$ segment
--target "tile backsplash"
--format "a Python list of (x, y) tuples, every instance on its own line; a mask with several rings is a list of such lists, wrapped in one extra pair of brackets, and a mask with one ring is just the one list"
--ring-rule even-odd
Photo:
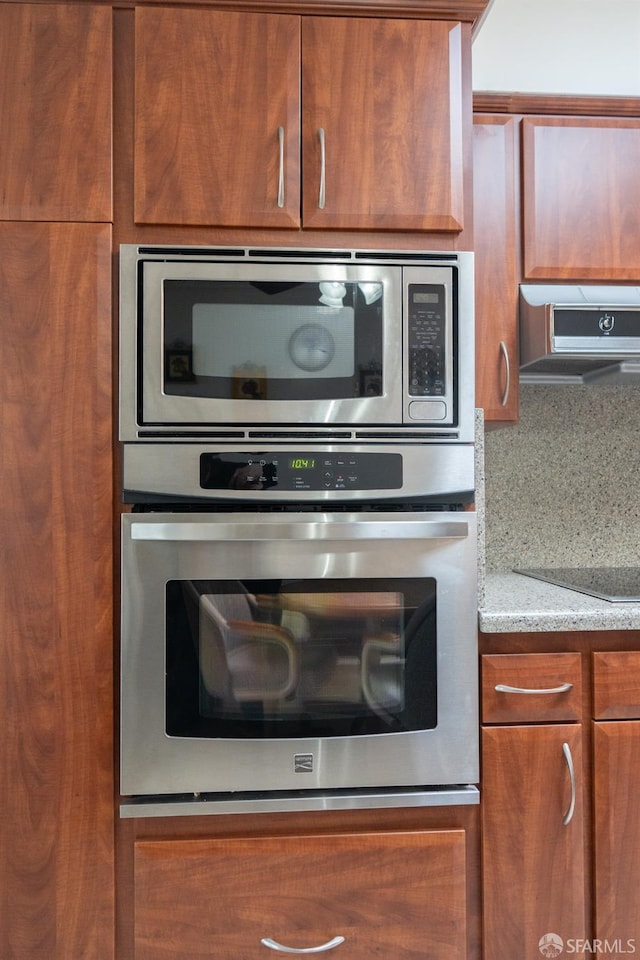
[(485, 434), (486, 568), (492, 572), (527, 566), (640, 566), (640, 386), (543, 386), (522, 385), (519, 425), (490, 431)]

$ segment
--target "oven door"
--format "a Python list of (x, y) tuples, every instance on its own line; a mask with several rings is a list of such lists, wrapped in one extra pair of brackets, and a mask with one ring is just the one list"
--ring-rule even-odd
[(130, 799), (195, 794), (207, 799), (226, 794), (315, 796), (319, 792), (366, 791), (471, 784), (478, 781), (476, 529), (474, 512), (411, 513), (126, 514), (123, 518), (121, 710), (121, 793)]

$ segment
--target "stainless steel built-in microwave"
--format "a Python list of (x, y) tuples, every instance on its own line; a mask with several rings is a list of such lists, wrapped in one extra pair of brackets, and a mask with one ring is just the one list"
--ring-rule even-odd
[(120, 438), (125, 441), (213, 437), (235, 439), (255, 437), (267, 430), (273, 438), (299, 436), (301, 428), (311, 436), (343, 440), (424, 440), (473, 442), (474, 373), (473, 262), (471, 253), (446, 253), (178, 247), (123, 245), (120, 251)]

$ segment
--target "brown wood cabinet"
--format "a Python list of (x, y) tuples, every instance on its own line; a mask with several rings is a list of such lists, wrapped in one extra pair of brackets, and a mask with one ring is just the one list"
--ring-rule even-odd
[(395, 960), (449, 960), (466, 956), (465, 831), (445, 831), (356, 833), (301, 836), (137, 841), (135, 848), (135, 960), (194, 960), (209, 957), (221, 960), (263, 958), (268, 955), (264, 939), (304, 952), (344, 937), (344, 946), (336, 947), (336, 957), (343, 951), (352, 960), (368, 960), (372, 956), (393, 956)]
[(510, 424), (518, 419), (518, 284), (525, 281), (639, 282), (640, 276), (640, 188), (636, 171), (640, 166), (640, 101), (620, 98), (579, 98), (478, 94), (474, 95), (474, 242), (476, 258), (476, 404), (484, 409), (487, 423)]
[(259, 228), (280, 227), (343, 230), (396, 230), (461, 232), (463, 225), (465, 89), (463, 82), (461, 25), (456, 22), (344, 17), (309, 17), (154, 6), (135, 10), (135, 185), (134, 216), (137, 223)]
[(515, 118), (502, 115), (478, 114), (474, 117), (474, 232), (476, 307), (476, 404), (484, 409), (485, 421), (514, 422), (518, 416), (518, 370), (519, 366), (518, 315), (518, 287), (520, 275), (518, 222), (519, 180), (518, 122)]
[[(582, 780), (582, 725), (578, 723), (541, 723), (541, 700), (550, 704), (549, 719), (572, 719), (580, 715), (581, 671), (580, 654), (514, 654), (482, 657), (483, 697), (482, 770), (483, 920), (484, 959), (499, 960), (507, 956), (539, 960), (539, 942), (546, 933), (585, 938), (588, 932), (584, 879), (584, 784)], [(486, 725), (500, 718), (500, 726)], [(509, 717), (509, 703), (515, 704)]]
[(531, 279), (600, 281), (639, 281), (640, 272), (640, 120), (623, 118), (555, 117), (526, 117), (522, 120), (524, 255), (524, 278)]
[(112, 678), (113, 674), (111, 350), (111, 226), (94, 224), (1, 222), (0, 227), (0, 295), (2, 374), (0, 381), (0, 459), (2, 463), (2, 551), (0, 619), (3, 689), (0, 699), (0, 905), (0, 957), (24, 960), (111, 960), (114, 950)]
[(596, 936), (611, 941), (620, 940), (626, 950), (630, 939), (636, 949), (640, 939), (640, 813), (637, 801), (640, 779), (640, 652), (635, 651), (594, 652), (594, 814), (595, 836)]
[(112, 86), (111, 9), (93, 4), (58, 4), (0, 3), (0, 62), (3, 66), (0, 92), (0, 220), (79, 221), (111, 221), (111, 93)]

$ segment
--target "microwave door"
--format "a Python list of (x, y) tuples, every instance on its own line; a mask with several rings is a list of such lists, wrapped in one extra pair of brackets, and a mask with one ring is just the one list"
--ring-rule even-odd
[(172, 264), (150, 262), (144, 264), (141, 350), (142, 390), (142, 417), (144, 425), (283, 424), (400, 424), (402, 419), (402, 332), (398, 317), (401, 292), (401, 270), (397, 267), (286, 264), (282, 266), (246, 264)]

